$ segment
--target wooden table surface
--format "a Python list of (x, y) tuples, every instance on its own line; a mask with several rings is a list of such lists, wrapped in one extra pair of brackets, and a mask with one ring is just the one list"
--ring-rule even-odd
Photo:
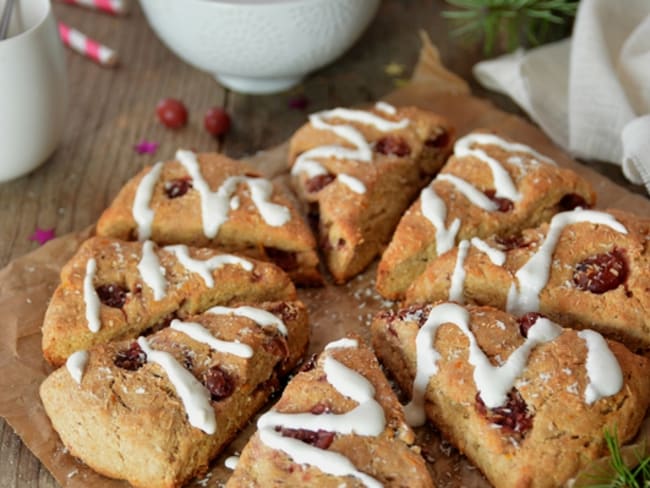
[[(450, 26), (439, 16), (446, 4), (433, 0), (384, 0), (378, 15), (360, 41), (337, 62), (309, 76), (301, 86), (289, 92), (270, 96), (245, 96), (222, 89), (211, 76), (187, 66), (160, 43), (148, 26), (138, 6), (127, 18), (112, 17), (66, 5), (54, 5), (56, 17), (118, 50), (121, 66), (114, 70), (104, 69), (73, 53), (67, 54), (71, 100), (66, 128), (59, 149), (47, 163), (31, 175), (0, 185), (0, 266), (38, 246), (28, 238), (36, 228), (55, 228), (58, 235), (82, 229), (93, 223), (124, 183), (144, 165), (169, 157), (181, 146), (203, 150), (221, 151), (232, 157), (241, 157), (284, 141), (304, 121), (307, 112), (290, 108), (289, 101), (299, 95), (309, 99), (308, 111), (343, 105), (352, 105), (375, 100), (395, 87), (396, 79), (385, 72), (385, 66), (392, 62), (404, 65), (406, 78), (415, 63), (420, 46), (418, 30), (425, 29), (439, 48), (445, 65), (471, 82), (474, 92), (491, 99), (504, 110), (518, 111), (507, 98), (485, 92), (471, 80), (471, 66), (482, 57), (481, 46), (468, 46), (449, 36)], [(4, 421), (0, 418), (0, 488), (53, 487), (59, 486)], [(165, 96), (182, 99), (190, 111), (190, 123), (180, 131), (168, 131), (155, 120), (154, 111), (157, 101)], [(233, 129), (218, 141), (202, 130), (203, 113), (212, 106), (222, 106), (232, 115)], [(141, 138), (161, 142), (157, 155), (137, 155), (132, 148)], [(596, 168), (620, 183), (624, 183), (618, 167), (601, 164)]]

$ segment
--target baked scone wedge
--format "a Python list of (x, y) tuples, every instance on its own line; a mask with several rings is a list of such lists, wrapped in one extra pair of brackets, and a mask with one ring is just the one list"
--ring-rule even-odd
[(418, 199), (403, 216), (389, 245), (379, 263), (376, 286), (379, 293), (388, 299), (402, 299), (407, 288), (435, 257), (442, 254), (464, 239), (494, 235), (505, 237), (519, 233), (523, 229), (533, 227), (549, 220), (556, 213), (578, 207), (592, 207), (595, 202), (595, 194), (589, 183), (571, 170), (557, 167), (553, 161), (529, 147), (491, 133), (475, 131), (459, 139), (454, 145), (454, 154), (433, 181), (421, 193)]
[(111, 205), (102, 215), (97, 224), (97, 234), (126, 240), (152, 240), (161, 245), (182, 244), (197, 247), (214, 247), (230, 252), (243, 253), (254, 258), (273, 261), (290, 274), (291, 278), (299, 284), (314, 285), (321, 283), (315, 239), (309, 227), (296, 210), (274, 185), (246, 164), (215, 153), (196, 154), (187, 150), (178, 150), (175, 160), (157, 164), (144, 169), (124, 186)]
[(420, 190), (441, 167), (450, 153), (453, 142), (454, 130), (446, 120), (432, 113), (412, 107), (396, 108), (380, 101), (370, 110), (335, 109), (312, 114), (309, 122), (296, 132), (290, 142), (289, 161), (295, 189), (300, 198), (309, 205), (311, 216), (318, 220), (320, 246), (326, 258), (327, 265), (336, 282), (343, 283), (363, 270), (386, 246), (402, 214)]
[(620, 343), (606, 340), (595, 331), (564, 329), (545, 318), (530, 313), (520, 319), (491, 307), (463, 306), (448, 302), (381, 313), (372, 323), (373, 345), (380, 360), (412, 400), (405, 408), (407, 421), (412, 425), (422, 425), (427, 418), (463, 453), (478, 467), (496, 488), (527, 487), (534, 488), (559, 487), (594, 460), (607, 454), (604, 432), (615, 433), (622, 444), (632, 439), (641, 425), (650, 402), (650, 359), (632, 353)]
[(492, 306), (520, 315), (529, 312), (540, 312), (559, 323), (576, 328), (592, 328), (609, 337), (621, 341), (634, 351), (650, 351), (650, 220), (620, 211), (575, 210), (558, 214), (550, 222), (505, 241), (497, 238), (464, 241), (457, 247), (433, 261), (409, 289), (406, 296), (406, 303), (426, 303), (437, 300), (449, 300)]
[(358, 336), (351, 335), (328, 345), (315, 364), (309, 364), (313, 369), (304, 368), (288, 385), (277, 404), (258, 420), (258, 430), (245, 447), (234, 471), (226, 486), (232, 488), (295, 486), (328, 487), (434, 487), (424, 462), (413, 445), (414, 433), (405, 423), (401, 406), (381, 370), (374, 355)]
[(207, 471), (209, 463), (248, 421), (278, 387), (280, 379), (295, 366), (306, 350), (309, 334), (306, 306), (296, 300), (255, 304), (233, 308), (217, 307), (185, 321), (174, 320), (170, 327), (146, 337), (100, 345), (88, 351), (79, 351), (69, 358), (65, 366), (52, 373), (41, 386), (40, 393), (47, 414), (69, 452), (103, 475), (126, 480), (138, 488), (175, 488)]
[(196, 249), (180, 245), (159, 247), (152, 242), (129, 242), (103, 237), (94, 237), (84, 242), (76, 253), (61, 271), (61, 282), (53, 294), (46, 312), (42, 328), (43, 337), (42, 342), (44, 358), (58, 367), (75, 351), (110, 341), (136, 337), (141, 334), (166, 326), (174, 318), (184, 318), (204, 311), (212, 306), (275, 300), (292, 300), (296, 298), (295, 288), (286, 273), (273, 264), (225, 253), (212, 249)]

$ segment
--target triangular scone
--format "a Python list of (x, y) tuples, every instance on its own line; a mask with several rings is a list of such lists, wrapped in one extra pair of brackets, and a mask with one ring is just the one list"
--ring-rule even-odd
[(328, 344), (316, 363), (310, 362), (287, 386), (281, 398), (275, 406), (258, 420), (258, 430), (245, 447), (227, 487), (309, 486), (314, 487), (433, 487), (432, 483), (424, 462), (413, 446), (414, 434), (404, 421), (402, 408), (380, 368), (374, 355), (358, 336), (351, 336)]
[(432, 262), (408, 290), (406, 296), (407, 303), (428, 303), (432, 301), (449, 299), (454, 301), (494, 306), (519, 315), (529, 312), (540, 312), (565, 325), (578, 328), (591, 327), (608, 336), (619, 340), (634, 350), (650, 351), (650, 220), (614, 210), (608, 212), (576, 210), (557, 214), (550, 222), (535, 229), (525, 230), (521, 235), (506, 242), (498, 239), (462, 241), (460, 245)]
[(392, 239), (379, 264), (377, 278), (377, 289), (384, 297), (392, 299), (402, 298), (408, 286), (426, 267), (427, 263), (451, 248), (462, 239), (494, 235), (509, 236), (549, 220), (555, 213), (579, 207), (591, 207), (595, 202), (595, 193), (589, 184), (573, 171), (557, 167), (554, 162), (529, 147), (490, 133), (476, 131), (458, 140), (454, 147), (454, 154), (431, 184), (424, 189), (419, 198), (403, 216)]
[(127, 480), (138, 488), (177, 488), (195, 476), (205, 474), (209, 463), (262, 406), (279, 386), (279, 379), (290, 371), (306, 351), (309, 329), (306, 308), (300, 301), (253, 303), (239, 308), (216, 307), (201, 315), (189, 317), (185, 323), (175, 319), (169, 327), (145, 338), (111, 343), (75, 353), (64, 366), (51, 374), (40, 387), (40, 394), (47, 414), (69, 452), (100, 473), (110, 477)]
[(184, 244), (196, 247), (214, 247), (230, 252), (243, 253), (254, 258), (273, 261), (290, 274), (291, 278), (299, 284), (321, 284), (315, 240), (307, 224), (290, 203), (274, 185), (245, 164), (215, 153), (196, 154), (186, 150), (178, 150), (175, 160), (147, 167), (127, 183), (97, 223), (97, 234), (127, 240), (141, 240), (150, 239), (161, 245)]
[(381, 101), (372, 110), (364, 111), (339, 108), (310, 115), (310, 122), (297, 131), (291, 140), (289, 158), (294, 186), (301, 199), (309, 203), (311, 215), (319, 220), (320, 245), (326, 257), (327, 264), (336, 282), (341, 283), (361, 272), (385, 247), (401, 216), (420, 190), (440, 168), (450, 153), (454, 131), (446, 120), (432, 113), (414, 108), (395, 108)]
[(496, 488), (527, 487), (561, 487), (580, 470), (608, 452), (604, 436), (606, 431), (617, 434), (622, 444), (632, 439), (641, 425), (650, 401), (650, 362), (647, 358), (633, 354), (620, 343), (606, 340), (595, 331), (564, 329), (547, 319), (530, 314), (519, 320), (504, 312), (489, 307), (461, 306), (451, 302), (382, 313), (375, 318), (372, 327), (373, 345), (380, 359), (412, 399), (405, 409), (407, 422), (420, 426), (428, 418), (463, 453), (479, 468)]
[(173, 318), (182, 318), (204, 311), (214, 305), (229, 305), (252, 301), (287, 300), (295, 299), (296, 291), (287, 274), (273, 264), (223, 253), (212, 249), (197, 249), (179, 245), (160, 248), (152, 242), (128, 242), (102, 237), (95, 237), (86, 241), (61, 271), (61, 282), (55, 291), (46, 312), (43, 325), (43, 352), (46, 359), (54, 365), (60, 365), (75, 351), (114, 340), (136, 337), (148, 330), (163, 327)]

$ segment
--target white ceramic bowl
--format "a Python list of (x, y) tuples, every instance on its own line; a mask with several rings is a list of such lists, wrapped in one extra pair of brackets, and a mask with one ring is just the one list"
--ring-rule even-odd
[(163, 42), (181, 58), (195, 67), (214, 74), (221, 83), (231, 89), (246, 93), (271, 93), (284, 90), (296, 84), (308, 73), (333, 61), (355, 42), (370, 22), (377, 10), (380, 0), (139, 0), (151, 26)]

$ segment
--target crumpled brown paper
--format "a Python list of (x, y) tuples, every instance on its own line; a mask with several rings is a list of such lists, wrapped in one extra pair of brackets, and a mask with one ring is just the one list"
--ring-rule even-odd
[[(67, 454), (48, 421), (38, 395), (38, 386), (50, 371), (41, 354), (41, 323), (49, 299), (57, 283), (60, 269), (92, 230), (85, 231), (57, 238), (39, 249), (12, 262), (0, 272), (0, 413), (63, 487), (126, 488), (127, 483), (101, 477)], [(615, 207), (635, 212), (640, 215), (650, 215), (650, 200), (631, 193), (591, 170), (573, 161), (559, 149), (538, 129), (519, 117), (502, 112), (486, 101), (472, 97), (466, 83), (441, 65), (437, 51), (424, 35), (420, 59), (410, 83), (387, 96), (386, 100), (397, 105), (416, 105), (439, 113), (450, 119), (457, 128), (460, 135), (479, 127), (491, 128), (533, 147), (556, 160), (560, 165), (571, 167), (588, 179), (597, 190), (600, 208)], [(320, 351), (324, 344), (354, 329), (367, 337), (369, 321), (375, 312), (391, 305), (379, 297), (373, 289), (375, 267), (372, 268), (346, 285), (339, 287), (328, 285), (320, 289), (301, 290), (300, 295), (309, 308), (312, 327), (311, 352)], [(430, 430), (421, 430), (418, 437), (424, 440), (423, 453), (438, 487), (489, 487), (480, 472)], [(193, 486), (220, 486), (230, 473), (224, 466), (225, 457), (241, 450), (254, 428), (252, 422), (213, 464), (213, 469), (204, 479), (193, 481)], [(258, 154), (249, 160), (264, 173), (286, 183), (286, 144)], [(583, 487), (593, 479), (586, 477)]]

